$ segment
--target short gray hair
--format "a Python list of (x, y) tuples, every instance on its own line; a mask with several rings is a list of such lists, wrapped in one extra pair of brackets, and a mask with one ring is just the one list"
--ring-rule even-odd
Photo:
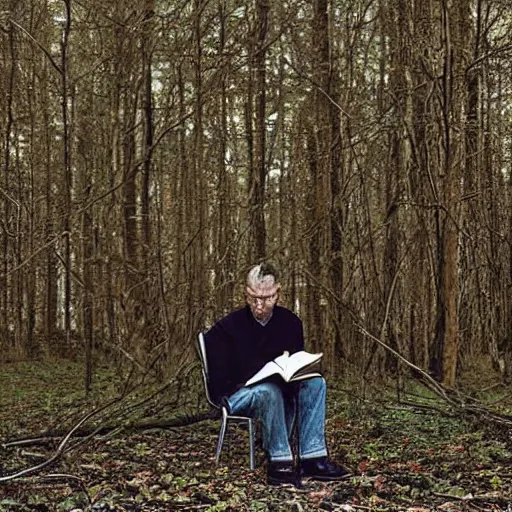
[(267, 278), (271, 277), (274, 279), (274, 283), (278, 285), (279, 279), (279, 272), (273, 264), (269, 263), (261, 263), (251, 268), (248, 274), (247, 279), (247, 285), (262, 283), (262, 282), (267, 280)]

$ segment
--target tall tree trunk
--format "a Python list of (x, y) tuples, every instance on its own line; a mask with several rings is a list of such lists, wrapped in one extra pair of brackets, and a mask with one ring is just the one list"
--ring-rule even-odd
[(415, 237), (417, 241), (411, 252), (411, 261), (415, 262), (413, 268), (418, 269), (408, 279), (409, 299), (412, 305), (410, 315), (410, 352), (412, 360), (418, 362), (423, 368), (435, 367), (434, 360), (431, 350), (431, 326), (434, 315), (435, 288), (432, 284), (431, 246), (430, 237), (429, 211), (422, 206), (430, 203), (438, 203), (437, 189), (432, 180), (432, 164), (433, 158), (429, 153), (430, 140), (426, 131), (429, 117), (434, 115), (434, 110), (429, 99), (429, 90), (425, 85), (425, 69), (430, 77), (434, 75), (429, 50), (433, 44), (434, 30), (433, 15), (430, 4), (426, 2), (416, 2), (413, 8), (414, 45), (411, 57), (412, 103), (412, 125), (409, 130), (409, 140), (411, 148), (411, 168), (408, 174), (408, 192), (414, 203), (420, 205), (412, 217), (420, 226), (411, 228), (416, 231)]
[[(268, 13), (270, 6), (268, 0), (256, 0), (256, 24), (254, 40), (250, 49), (251, 75), (249, 86), (248, 103), (250, 107), (247, 114), (247, 122), (250, 127), (250, 134), (255, 133), (255, 142), (253, 148), (253, 164), (249, 179), (249, 201), (250, 213), (249, 220), (251, 227), (250, 234), (251, 254), (250, 259), (254, 262), (264, 259), (266, 255), (266, 230), (264, 209), (265, 205), (266, 159), (266, 52), (265, 43), (268, 27)], [(252, 127), (253, 121), (253, 101), (254, 103), (254, 118), (255, 131)], [(252, 83), (255, 87), (254, 98), (252, 92)]]
[[(175, 231), (175, 256), (173, 278), (174, 283), (179, 283), (182, 277), (184, 257), (183, 253), (185, 244), (184, 240), (187, 233), (187, 226), (184, 220), (189, 218), (191, 201), (187, 186), (190, 162), (186, 141), (186, 122), (182, 121), (177, 137), (178, 155), (179, 155), (176, 175), (173, 181), (172, 192), (172, 201), (175, 207), (175, 220), (177, 228)], [(179, 63), (177, 72), (178, 88), (178, 103), (179, 119), (186, 119), (185, 80), (183, 74), (183, 65)]]
[[(233, 216), (230, 210), (229, 199), (231, 197), (230, 176), (226, 163), (228, 156), (227, 151), (228, 145), (228, 106), (227, 91), (228, 75), (227, 70), (222, 70), (220, 78), (220, 93), (218, 99), (218, 103), (220, 132), (218, 136), (219, 149), (218, 154), (218, 214), (216, 222), (216, 240), (218, 260), (218, 268), (215, 274), (215, 280), (216, 302), (223, 312), (229, 310), (233, 307), (234, 274), (233, 225)], [(224, 56), (226, 40), (226, 24), (227, 8), (225, 0), (220, 0), (218, 8), (220, 38), (218, 50), (220, 60)]]
[[(345, 228), (343, 186), (345, 180), (342, 150), (342, 126), (341, 111), (334, 102), (338, 102), (340, 97), (340, 83), (339, 70), (337, 64), (332, 62), (329, 95), (334, 100), (329, 102), (330, 131), (330, 143), (329, 147), (330, 155), (330, 203), (329, 207), (330, 233), (330, 250), (331, 256), (330, 269), (330, 282), (331, 288), (337, 296), (342, 297), (344, 284), (343, 232)], [(334, 372), (341, 366), (341, 360), (345, 355), (343, 336), (347, 324), (346, 311), (338, 305), (330, 302), (330, 314), (333, 319), (332, 325), (333, 331), (332, 342), (332, 357), (331, 367)]]
[[(94, 299), (94, 289), (93, 285), (94, 281), (94, 272), (93, 261), (94, 255), (93, 238), (93, 222), (90, 208), (86, 208), (82, 217), (82, 243), (83, 273), (83, 292), (82, 305), (83, 327), (83, 339), (85, 350), (85, 374), (84, 385), (87, 396), (91, 390), (93, 374), (94, 316)], [(89, 201), (91, 186), (85, 180), (84, 187), (84, 204)], [(83, 170), (84, 177), (87, 177), (85, 169)]]
[[(162, 344), (163, 338), (162, 331), (158, 326), (159, 319), (163, 317), (159, 313), (159, 309), (154, 307), (154, 300), (156, 296), (155, 251), (154, 244), (152, 240), (151, 223), (150, 189), (154, 180), (152, 175), (153, 159), (154, 128), (153, 95), (153, 50), (154, 42), (153, 37), (154, 11), (155, 7), (154, 0), (145, 0), (141, 17), (142, 21), (141, 47), (142, 61), (142, 76), (143, 84), (142, 93), (143, 97), (142, 101), (144, 124), (144, 161), (142, 173), (141, 201), (142, 231), (141, 242), (144, 252), (148, 255), (144, 260), (145, 265), (143, 269), (144, 283), (140, 294), (144, 304), (144, 315), (146, 322), (146, 335), (149, 339), (148, 344), (150, 348), (159, 347), (166, 349), (168, 345)], [(164, 358), (160, 355), (164, 352), (160, 351), (152, 357), (158, 357), (158, 363), (155, 367), (160, 380), (163, 376)]]
[(456, 5), (442, 0), (442, 40), (444, 55), (444, 66), (442, 80), (443, 151), (441, 164), (442, 180), (442, 211), (439, 211), (441, 226), (438, 257), (439, 297), (439, 318), (438, 329), (436, 333), (438, 342), (442, 348), (442, 380), (445, 385), (454, 386), (456, 379), (459, 340), (458, 323), (458, 289), (459, 235), (461, 184), (464, 128), (463, 124), (464, 98), (467, 90), (464, 78), (467, 30), (466, 17), (470, 16), (469, 5), (466, 0)]
[(142, 199), (141, 203), (142, 225), (142, 238), (146, 252), (149, 251), (151, 246), (150, 215), (150, 188), (154, 135), (153, 104), (152, 86), (153, 82), (152, 75), (153, 41), (152, 19), (154, 15), (154, 0), (145, 0), (144, 11), (142, 17), (143, 31), (141, 43), (142, 49), (142, 64), (144, 85), (143, 92), (144, 97), (143, 101), (145, 140), (144, 156), (145, 154), (142, 178)]
[[(39, 114), (36, 110), (37, 100), (36, 92), (38, 87), (36, 73), (32, 71), (31, 80), (31, 93), (27, 95), (28, 108), (33, 121), (30, 126), (30, 147), (31, 147), (29, 176), (30, 190), (27, 212), (28, 219), (28, 233), (27, 250), (28, 254), (33, 254), (35, 250), (36, 225), (37, 213), (37, 204), (35, 191), (39, 188), (35, 177), (39, 178), (37, 171), (41, 169), (40, 164), (41, 145), (38, 136), (36, 136), (36, 122), (40, 119)], [(37, 265), (31, 265), (27, 272), (26, 287), (27, 306), (26, 339), (26, 352), (28, 356), (32, 358), (36, 355), (35, 337), (36, 319), (36, 303), (38, 291), (36, 286), (37, 280)]]
[[(399, 347), (394, 325), (399, 321), (398, 317), (401, 308), (397, 310), (387, 306), (395, 303), (393, 296), (396, 292), (395, 283), (399, 267), (400, 249), (399, 240), (400, 236), (399, 227), (399, 220), (401, 197), (401, 183), (408, 170), (408, 153), (403, 127), (411, 125), (410, 88), (407, 77), (410, 76), (410, 63), (411, 43), (409, 34), (410, 18), (408, 3), (404, 0), (395, 0), (391, 5), (388, 27), (390, 42), (390, 56), (391, 60), (390, 87), (394, 100), (395, 128), (390, 135), (388, 169), (385, 176), (385, 214), (386, 233), (382, 267), (384, 271), (382, 303), (381, 333), (391, 347), (402, 352), (405, 347)], [(393, 372), (399, 370), (396, 359), (387, 354), (386, 361), (386, 369)]]
[[(44, 162), (43, 167), (46, 177), (44, 199), (45, 205), (44, 240), (48, 243), (55, 235), (56, 224), (55, 220), (56, 216), (55, 199), (52, 185), (55, 181), (55, 175), (52, 163), (52, 148), (55, 134), (52, 128), (48, 90), (45, 86), (48, 82), (48, 69), (46, 66), (42, 73), (41, 82), (41, 90), (45, 91), (42, 95), (42, 111), (44, 138)], [(58, 315), (58, 280), (57, 259), (55, 253), (55, 244), (51, 244), (45, 252), (45, 281), (43, 333), (46, 343), (50, 343), (57, 331)]]
[(134, 168), (135, 154), (135, 136), (134, 132), (136, 121), (136, 110), (137, 100), (134, 94), (129, 91), (124, 98), (123, 113), (124, 136), (123, 145), (123, 169), (124, 173), (123, 200), (124, 241), (126, 264), (126, 270), (127, 286), (130, 291), (138, 281), (137, 275), (138, 265), (138, 245), (139, 241), (137, 219), (137, 175)]
[(8, 74), (6, 97), (6, 120), (3, 144), (4, 150), (4, 156), (3, 177), (1, 181), (2, 187), (0, 194), (2, 198), (3, 208), (0, 224), (2, 231), (2, 258), (0, 274), (0, 329), (1, 343), (6, 345), (6, 353), (14, 349), (14, 341), (8, 327), (11, 323), (10, 314), (10, 296), (9, 291), (11, 287), (10, 283), (13, 278), (8, 275), (10, 267), (10, 241), (17, 236), (13, 231), (12, 216), (13, 207), (16, 208), (16, 202), (10, 193), (11, 185), (10, 181), (11, 169), (11, 141), (13, 137), (14, 122), (13, 109), (14, 89), (16, 80), (15, 76), (18, 65), (14, 40), (14, 28), (10, 25), (8, 29), (9, 51), (10, 64)]
[(203, 274), (206, 269), (206, 235), (207, 231), (206, 220), (206, 210), (208, 202), (206, 171), (204, 167), (204, 157), (203, 94), (203, 44), (202, 27), (204, 0), (195, 0), (194, 44), (195, 64), (194, 75), (195, 103), (194, 136), (193, 183), (192, 204), (194, 205), (196, 218), (194, 238), (190, 272), (190, 282), (194, 284), (195, 290), (191, 293), (194, 300), (190, 303), (193, 304), (190, 320), (190, 331), (194, 333), (203, 328), (205, 321), (205, 309), (207, 286)]
[[(310, 296), (311, 320), (310, 333), (315, 351), (325, 350), (328, 354), (328, 360), (332, 366), (333, 356), (330, 344), (322, 346), (324, 321), (324, 306), (320, 289), (323, 284), (326, 271), (325, 263), (328, 235), (333, 226), (326, 222), (328, 218), (327, 200), (329, 199), (329, 189), (332, 169), (331, 168), (331, 125), (332, 121), (330, 113), (331, 70), (328, 7), (328, 0), (316, 0), (314, 4), (314, 13), (312, 23), (313, 40), (312, 44), (313, 74), (316, 85), (314, 92), (314, 120), (309, 145), (309, 165), (311, 184), (311, 189), (312, 234), (309, 246), (309, 255), (312, 274), (315, 282), (310, 284)], [(339, 243), (338, 239), (333, 243)]]
[(63, 140), (63, 179), (62, 184), (64, 204), (63, 209), (64, 252), (64, 328), (67, 344), (70, 340), (71, 330), (71, 231), (70, 224), (72, 189), (71, 148), (70, 135), (70, 128), (69, 103), (70, 99), (69, 90), (69, 60), (68, 55), (71, 26), (71, 0), (64, 0), (65, 8), (65, 21), (61, 47), (61, 59), (62, 81), (61, 86), (62, 104)]
[(322, 312), (320, 303), (321, 297), (319, 286), (321, 279), (322, 272), (320, 259), (321, 243), (321, 232), (319, 206), (320, 199), (321, 185), (319, 185), (320, 175), (316, 137), (311, 126), (308, 126), (307, 140), (308, 170), (309, 175), (308, 178), (309, 185), (306, 200), (306, 208), (309, 213), (308, 218), (308, 223), (311, 233), (308, 248), (308, 268), (311, 269), (312, 278), (308, 278), (306, 292), (307, 300), (306, 304), (307, 310), (307, 331), (313, 353), (322, 351), (321, 335), (322, 321)]

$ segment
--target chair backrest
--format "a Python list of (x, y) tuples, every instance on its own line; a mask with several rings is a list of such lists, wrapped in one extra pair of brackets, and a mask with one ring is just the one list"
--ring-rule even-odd
[(205, 337), (203, 332), (200, 332), (198, 339), (198, 350), (201, 363), (202, 372), (205, 390), (207, 399), (210, 404), (215, 407), (219, 409), (219, 404), (215, 403), (212, 398), (210, 393), (209, 386), (209, 377), (207, 356), (206, 347)]

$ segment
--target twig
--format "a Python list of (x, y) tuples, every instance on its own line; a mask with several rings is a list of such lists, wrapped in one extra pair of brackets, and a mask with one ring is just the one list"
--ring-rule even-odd
[(4, 483), (30, 474), (41, 470), (57, 461), (63, 453), (66, 445), (72, 436), (82, 425), (93, 417), (109, 407), (122, 400), (123, 397), (119, 397), (100, 408), (92, 411), (84, 416), (79, 422), (75, 424), (63, 438), (53, 456), (38, 465), (26, 468), (10, 475), (0, 477), (0, 483)]
[(70, 232), (64, 230), (61, 234), (57, 235), (51, 240), (31, 254), (15, 267), (11, 269), (7, 272), (3, 274), (0, 274), (0, 278), (4, 279), (13, 273), (19, 270), (26, 265), (38, 254), (53, 244), (61, 238), (65, 236), (69, 236)]
[(48, 59), (52, 65), (59, 73), (60, 75), (64, 74), (62, 70), (55, 60), (53, 58), (50, 52), (29, 32), (22, 26), (17, 23), (12, 19), (7, 20), (14, 26), (20, 30), (32, 41), (41, 49)]
[[(75, 431), (74, 438), (80, 437), (75, 444), (65, 449), (65, 453), (73, 449), (99, 434), (106, 437), (121, 431), (140, 431), (158, 428), (163, 429), (187, 426), (207, 420), (218, 418), (218, 411), (214, 409), (197, 414), (193, 414), (189, 415), (185, 414), (166, 420), (159, 421), (155, 420), (142, 421), (136, 424), (132, 424), (105, 426), (100, 426), (93, 429), (89, 429), (81, 431)], [(20, 446), (27, 446), (51, 443), (61, 436), (60, 432), (52, 436), (47, 436), (43, 438), (33, 438), (17, 440), (1, 444), (2, 448), (10, 448)]]
[(44, 437), (40, 437), (23, 439), (14, 441), (11, 441), (6, 443), (2, 443), (1, 446), (3, 449), (12, 447), (21, 446), (34, 446), (39, 445), (48, 444), (55, 441), (56, 436), (46, 436)]
[(25, 476), (40, 470), (48, 466), (57, 460), (61, 456), (65, 446), (75, 431), (91, 417), (97, 413), (97, 411), (93, 411), (80, 420), (68, 433), (62, 440), (53, 456), (38, 465), (21, 470), (16, 473), (6, 476), (0, 477), (0, 484), (20, 477)]
[(212, 506), (209, 504), (202, 504), (194, 505), (183, 503), (174, 503), (173, 501), (172, 505), (176, 507), (182, 507), (186, 506), (187, 511), (188, 510), (197, 510), (209, 508)]
[(81, 477), (74, 475), (62, 473), (51, 473), (53, 474), (48, 474), (44, 475), (31, 477), (31, 481), (32, 480), (36, 478), (42, 480), (46, 480), (48, 479), (52, 480), (56, 479), (69, 480), (75, 481), (81, 484), (85, 484), (85, 480)]
[(458, 496), (444, 493), (432, 492), (433, 495), (441, 498), (462, 501), (468, 503), (476, 501), (481, 502), (489, 502), (493, 503), (505, 501), (505, 496), (498, 496), (491, 494), (473, 495), (470, 493), (464, 496)]
[(395, 357), (420, 374), (426, 382), (430, 385), (432, 390), (451, 405), (457, 407), (458, 404), (449, 397), (442, 385), (433, 379), (429, 374), (419, 367), (409, 361), (395, 350), (378, 338), (374, 336), (359, 324), (355, 324), (361, 333), (368, 337), (383, 347), (394, 355)]
[(402, 400), (398, 403), (407, 407), (412, 408), (418, 409), (424, 411), (435, 411), (446, 416), (450, 416), (448, 411), (440, 408), (435, 405), (427, 404), (423, 404), (406, 400)]
[(29, 452), (22, 450), (21, 455), (25, 457), (29, 457), (36, 458), (45, 459), (46, 457), (46, 455), (41, 453)]
[(501, 397), (499, 397), (489, 402), (491, 404), (498, 404), (498, 403), (508, 399), (512, 396), (512, 393), (508, 392), (510, 393), (507, 393)]

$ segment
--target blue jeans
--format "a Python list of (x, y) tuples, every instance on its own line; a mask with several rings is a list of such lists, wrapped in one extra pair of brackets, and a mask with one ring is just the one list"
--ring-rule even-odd
[(325, 420), (326, 386), (324, 378), (319, 377), (296, 382), (297, 390), (295, 396), (287, 396), (277, 384), (270, 382), (264, 382), (251, 387), (243, 387), (228, 397), (228, 402), (231, 414), (247, 415), (257, 419), (261, 422), (263, 429), (263, 446), (271, 461), (293, 461), (293, 456), (290, 441), (294, 420), (298, 408), (298, 424), (299, 458), (304, 459), (326, 456), (327, 452), (325, 440)]

